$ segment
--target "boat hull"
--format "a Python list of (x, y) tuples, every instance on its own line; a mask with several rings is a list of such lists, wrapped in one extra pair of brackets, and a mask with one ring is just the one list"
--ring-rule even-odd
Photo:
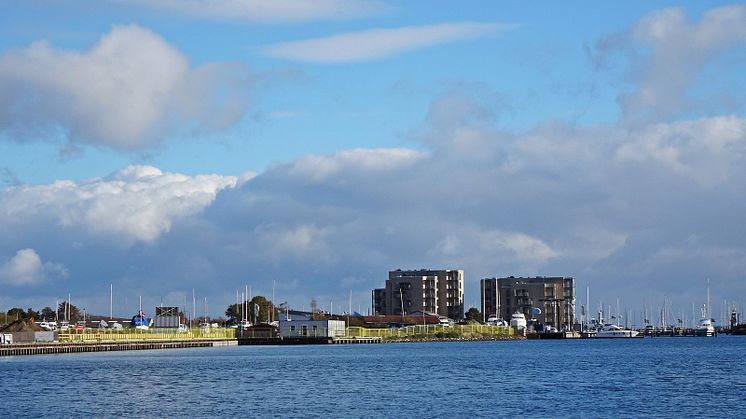
[(695, 330), (695, 334), (696, 336), (705, 337), (710, 337), (715, 336), (715, 332), (713, 328), (705, 329), (704, 328), (700, 329), (699, 328)]
[(731, 330), (731, 335), (746, 335), (746, 324), (742, 323), (743, 324), (738, 324), (732, 327)]
[(642, 337), (637, 330), (615, 330), (613, 331), (599, 331), (595, 334), (595, 338), (609, 339), (612, 338), (631, 338)]

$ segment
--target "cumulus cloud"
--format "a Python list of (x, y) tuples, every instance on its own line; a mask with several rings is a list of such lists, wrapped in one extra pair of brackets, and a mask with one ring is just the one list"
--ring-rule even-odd
[(209, 19), (243, 21), (262, 23), (286, 23), (325, 20), (335, 20), (356, 18), (379, 13), (388, 8), (384, 3), (372, 0), (316, 0), (311, 2), (291, 0), (118, 0), (123, 3), (139, 4), (146, 7), (159, 9)]
[(50, 278), (59, 277), (63, 278), (67, 276), (67, 270), (63, 265), (51, 262), (43, 262), (41, 258), (33, 248), (25, 248), (17, 251), (15, 255), (0, 266), (0, 283), (4, 283), (16, 286), (34, 285), (45, 281)]
[(712, 185), (725, 181), (732, 176), (734, 168), (740, 164), (746, 150), (746, 120), (733, 116), (728, 117), (716, 117), (676, 123), (656, 124), (632, 134), (629, 139), (618, 147), (616, 154), (617, 160), (640, 163), (652, 162), (689, 179), (694, 183)]
[(158, 168), (147, 166), (129, 166), (108, 177), (79, 183), (68, 181), (58, 181), (48, 185), (11, 187), (0, 193), (0, 212), (6, 219), (31, 223), (49, 219), (65, 229), (83, 229), (95, 236), (102, 236), (127, 245), (137, 242), (151, 243), (170, 230), (173, 221), (196, 214), (213, 201), (220, 190), (235, 186), (237, 178), (212, 175), (189, 176), (172, 173), (162, 173)]
[(222, 129), (238, 121), (247, 107), (246, 99), (247, 75), (242, 66), (230, 63), (211, 63), (199, 68), (191, 68), (186, 57), (161, 37), (149, 30), (135, 25), (115, 27), (85, 52), (58, 49), (41, 40), (24, 49), (7, 52), (0, 56), (0, 100), (5, 104), (0, 110), (0, 131), (13, 140), (24, 141), (41, 138), (64, 138), (73, 143), (86, 143), (123, 150), (130, 150), (152, 146), (167, 135), (191, 129)]
[[(682, 8), (670, 8), (654, 12), (644, 17), (628, 30), (608, 37), (598, 44), (599, 62), (604, 62), (617, 52), (622, 52), (630, 63), (629, 67), (633, 90), (620, 96), (619, 100), (625, 117), (631, 120), (657, 120), (671, 116), (696, 106), (693, 90), (693, 84), (712, 59), (734, 47), (742, 48), (746, 41), (746, 8), (742, 5), (731, 5), (712, 9), (704, 13), (699, 22), (689, 23)], [(721, 86), (715, 79), (710, 81), (711, 86)]]
[(479, 37), (511, 29), (514, 25), (472, 22), (451, 22), (431, 25), (369, 30), (340, 34), (326, 37), (287, 42), (268, 46), (265, 51), (268, 55), (300, 61), (325, 64), (330, 64), (376, 60), (405, 52), (460, 40)]

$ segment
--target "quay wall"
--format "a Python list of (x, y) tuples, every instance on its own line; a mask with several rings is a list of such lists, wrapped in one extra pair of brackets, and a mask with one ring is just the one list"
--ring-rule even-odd
[(136, 350), (165, 349), (190, 348), (203, 347), (228, 346), (233, 346), (237, 345), (237, 340), (192, 340), (158, 341), (152, 340), (149, 341), (93, 342), (55, 343), (14, 344), (0, 346), (0, 356), (40, 355), (49, 354), (81, 353), (86, 352), (102, 352)]

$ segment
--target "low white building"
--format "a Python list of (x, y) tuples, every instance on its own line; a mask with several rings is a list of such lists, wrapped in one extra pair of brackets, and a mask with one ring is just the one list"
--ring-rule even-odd
[(281, 319), (279, 323), (280, 336), (284, 338), (289, 337), (297, 338), (300, 337), (342, 337), (346, 335), (346, 326), (344, 321), (338, 320), (293, 320)]

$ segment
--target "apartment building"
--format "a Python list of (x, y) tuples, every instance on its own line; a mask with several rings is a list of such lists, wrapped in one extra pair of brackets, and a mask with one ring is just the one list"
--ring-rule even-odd
[(480, 281), (481, 299), (481, 310), (486, 319), (495, 314), (502, 319), (509, 320), (512, 314), (517, 312), (522, 313), (529, 319), (534, 319), (538, 322), (561, 329), (562, 325), (575, 323), (575, 281), (573, 277), (515, 277), (511, 276), (503, 278), (485, 278)]
[(435, 313), (458, 321), (464, 317), (464, 270), (400, 270), (390, 271), (385, 288), (376, 289), (372, 290), (372, 305), (374, 314), (381, 315), (406, 315), (417, 312)]

